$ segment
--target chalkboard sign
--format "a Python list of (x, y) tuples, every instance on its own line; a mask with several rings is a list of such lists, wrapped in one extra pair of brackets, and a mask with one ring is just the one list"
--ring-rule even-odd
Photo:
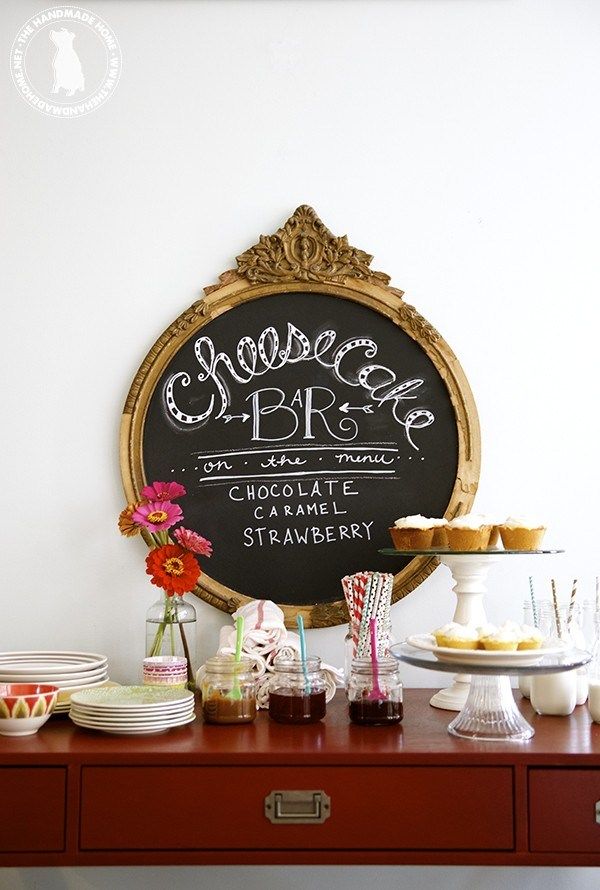
[[(388, 528), (396, 517), (414, 513), (436, 516), (467, 510), (475, 492), (479, 462), (477, 419), (470, 392), (454, 356), (435, 330), (387, 284), (387, 277), (368, 268), (370, 257), (331, 235), (309, 208), (300, 208), (283, 229), (238, 258), (238, 271), (224, 274), (221, 287), (209, 288), (207, 298), (184, 313), (158, 341), (136, 377), (126, 406), (122, 441), (125, 488), (135, 498), (147, 480), (183, 481), (189, 493), (181, 501), (187, 525), (213, 541), (214, 551), (197, 594), (230, 611), (246, 598), (269, 598), (282, 605), (289, 620), (302, 610), (309, 626), (337, 623), (345, 619), (340, 584), (342, 576), (362, 569), (397, 570), (377, 550), (390, 545)], [(397, 577), (394, 598), (405, 594), (435, 566), (431, 560), (405, 560)], [(346, 254), (343, 275), (327, 253), (332, 240)], [(300, 274), (308, 268), (316, 278)]]

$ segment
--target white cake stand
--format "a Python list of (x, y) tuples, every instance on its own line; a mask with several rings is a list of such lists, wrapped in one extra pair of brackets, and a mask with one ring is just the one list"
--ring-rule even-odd
[[(487, 591), (486, 584), (490, 566), (498, 560), (498, 553), (487, 553), (470, 552), (466, 554), (446, 553), (439, 553), (440, 563), (448, 567), (454, 581), (453, 590), (457, 599), (455, 611), (452, 620), (457, 623), (479, 627), (488, 622), (484, 607), (484, 595)], [(471, 674), (456, 674), (451, 685), (438, 691), (429, 701), (432, 706), (446, 710), (461, 711), (465, 705), (470, 690)]]
[[(553, 554), (562, 553), (562, 550), (547, 550), (525, 551), (491, 549), (484, 551), (454, 551), (436, 549), (401, 551), (386, 547), (378, 552), (391, 556), (436, 556), (450, 571), (454, 582), (453, 589), (457, 599), (453, 621), (463, 625), (481, 626), (487, 622), (484, 604), (484, 597), (489, 569), (500, 557), (520, 555)], [(432, 706), (447, 710), (460, 711), (464, 708), (470, 690), (471, 674), (455, 674), (451, 685), (435, 693), (429, 702)]]

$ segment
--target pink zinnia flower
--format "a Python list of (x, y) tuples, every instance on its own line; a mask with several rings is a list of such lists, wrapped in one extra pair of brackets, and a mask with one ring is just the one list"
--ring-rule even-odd
[(132, 521), (152, 531), (159, 531), (168, 529), (183, 518), (183, 514), (180, 506), (169, 501), (151, 501), (139, 505), (131, 517)]
[(142, 496), (149, 500), (158, 501), (168, 501), (176, 499), (186, 494), (186, 488), (181, 484), (177, 482), (158, 482), (158, 481), (146, 486), (142, 490)]
[(208, 557), (212, 554), (212, 543), (195, 532), (191, 530), (180, 527), (173, 532), (173, 534), (178, 543), (184, 548), (194, 553)]

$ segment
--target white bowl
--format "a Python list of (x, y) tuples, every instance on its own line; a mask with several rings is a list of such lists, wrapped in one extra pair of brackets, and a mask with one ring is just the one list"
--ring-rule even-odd
[(9, 736), (27, 736), (35, 734), (39, 729), (51, 717), (51, 711), (40, 716), (23, 718), (0, 718), (0, 735)]
[(56, 704), (58, 693), (58, 688), (52, 685), (44, 684), (30, 684), (19, 683), (15, 684), (0, 684), (0, 735), (26, 736), (34, 734), (49, 718)]

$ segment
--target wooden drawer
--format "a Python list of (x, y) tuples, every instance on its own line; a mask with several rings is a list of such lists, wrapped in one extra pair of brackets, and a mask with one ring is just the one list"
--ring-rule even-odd
[[(178, 767), (87, 767), (82, 770), (81, 850), (264, 849), (402, 849), (513, 850), (513, 784), (511, 767)], [(264, 800), (272, 790), (324, 790), (331, 798), (331, 816), (321, 824), (272, 824), (264, 814)]]
[(536, 852), (600, 852), (600, 825), (596, 821), (596, 802), (600, 802), (600, 769), (553, 769), (531, 768), (529, 772), (529, 786), (530, 850)]
[(0, 767), (0, 852), (47, 852), (62, 851), (65, 846), (66, 769), (62, 767), (35, 768), (17, 767)]

